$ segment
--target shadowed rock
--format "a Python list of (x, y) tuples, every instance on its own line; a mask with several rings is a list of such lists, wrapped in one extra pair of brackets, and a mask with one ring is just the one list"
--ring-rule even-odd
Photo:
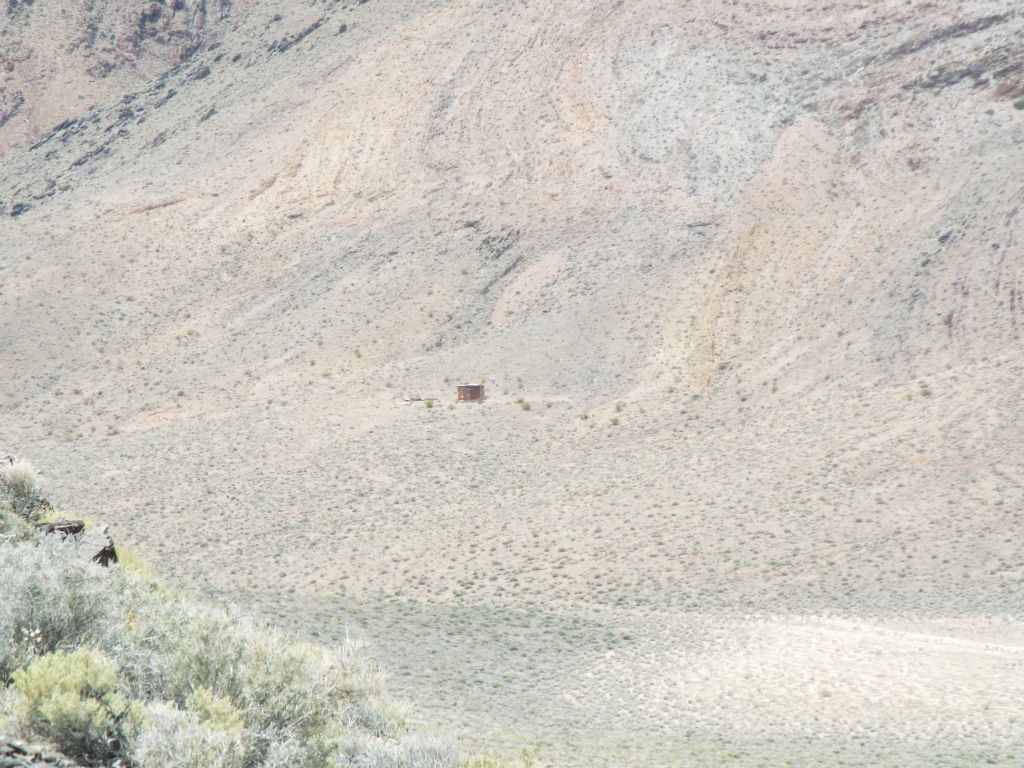
[(81, 520), (70, 520), (62, 519), (54, 522), (37, 524), (35, 528), (46, 535), (57, 535), (63, 540), (69, 537), (77, 538), (85, 531), (85, 523)]
[(72, 761), (63, 755), (39, 745), (31, 744), (21, 741), (0, 737), (0, 768), (39, 768), (43, 767), (58, 768), (78, 768), (78, 764)]

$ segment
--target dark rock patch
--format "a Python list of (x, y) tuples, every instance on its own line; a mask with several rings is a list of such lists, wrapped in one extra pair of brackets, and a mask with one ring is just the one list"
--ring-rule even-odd
[(890, 50), (887, 55), (890, 59), (915, 53), (929, 46), (939, 42), (968, 35), (982, 31), (998, 24), (1006, 22), (1010, 18), (1008, 14), (996, 14), (977, 19), (959, 22), (948, 26), (926, 35), (902, 44)]
[(268, 49), (268, 53), (283, 53), (295, 45), (303, 40), (318, 29), (326, 21), (326, 16), (321, 16), (320, 18), (296, 34), (273, 42)]

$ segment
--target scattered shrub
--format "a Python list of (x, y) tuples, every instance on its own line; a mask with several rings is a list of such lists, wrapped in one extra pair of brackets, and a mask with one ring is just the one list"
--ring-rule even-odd
[(405, 732), (405, 713), (403, 707), (391, 701), (377, 697), (357, 701), (349, 708), (347, 722), (375, 736), (383, 738), (397, 738)]
[(11, 501), (7, 498), (0, 496), (0, 541), (6, 541), (19, 539), (25, 537), (29, 530), (24, 521), (14, 513)]
[(242, 714), (234, 706), (229, 699), (218, 696), (205, 687), (200, 687), (193, 691), (186, 701), (187, 709), (213, 728), (221, 731), (232, 732), (241, 732), (243, 724)]
[(474, 757), (459, 764), (461, 768), (532, 768), (535, 764), (535, 753), (523, 748), (517, 759), (496, 753), (488, 753)]
[(115, 757), (120, 753), (125, 731), (132, 727), (131, 708), (127, 700), (116, 691), (116, 668), (112, 660), (96, 650), (82, 648), (66, 654), (62, 651), (41, 656), (24, 669), (15, 671), (13, 675), (13, 708), (16, 718), (24, 732), (53, 742), (60, 749), (83, 760), (100, 761)]
[(6, 464), (0, 467), (0, 497), (4, 498), (11, 512), (31, 522), (36, 521), (45, 505), (38, 482), (37, 474), (33, 466), (29, 462), (22, 460), (17, 460), (12, 464)]
[(456, 768), (458, 764), (457, 753), (454, 744), (448, 739), (418, 735), (414, 735), (396, 743), (365, 742), (351, 745), (347, 748), (340, 765), (353, 768)]
[(380, 671), (349, 638), (335, 650), (300, 642), (230, 610), (200, 605), (150, 579), (142, 568), (101, 567), (90, 562), (92, 544), (37, 536), (26, 520), (11, 511), (13, 497), (36, 494), (34, 476), (24, 472), (11, 482), (5, 477), (0, 507), (0, 695), (0, 722), (10, 721), (20, 737), (46, 739), (83, 764), (113, 763), (140, 768), (346, 768), (456, 768), (456, 751), (449, 741), (407, 736), (403, 710), (382, 696)]
[(240, 729), (223, 729), (215, 727), (209, 720), (205, 721), (195, 712), (179, 710), (172, 705), (158, 702), (147, 706), (142, 718), (142, 724), (132, 742), (130, 751), (136, 768), (165, 768), (170, 765), (179, 768), (243, 768), (245, 755)]
[(118, 572), (100, 568), (83, 559), (70, 542), (62, 544), (51, 538), (39, 543), (27, 541), (0, 546), (0, 682), (9, 680), (14, 669), (25, 666), (38, 656), (61, 650), (73, 650), (81, 646), (102, 647), (106, 635), (124, 630), (123, 581)]

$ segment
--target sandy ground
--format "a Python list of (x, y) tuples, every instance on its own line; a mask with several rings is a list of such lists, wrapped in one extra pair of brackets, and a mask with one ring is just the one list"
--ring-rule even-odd
[[(207, 20), (198, 52), (154, 79), (168, 50), (146, 37), (139, 64), (94, 87), (117, 95), (54, 132), (11, 123), (37, 147), (9, 150), (0, 178), (0, 444), (40, 466), (56, 504), (106, 520), (170, 579), (330, 642), (353, 630), (369, 638), (420, 726), (453, 731), (468, 747), (537, 748), (542, 761), (568, 766), (797, 765), (1016, 766), (1024, 762), (1024, 393), (1023, 110), (1022, 16), (1002, 3), (962, 2), (954, 15), (931, 4), (643, 3), (246, 3)], [(23, 44), (53, 17), (25, 10), (4, 29)], [(489, 396), (482, 405), (456, 405), (455, 384), (482, 380)], [(53, 83), (13, 70), (41, 93)], [(105, 27), (115, 38), (131, 5)]]

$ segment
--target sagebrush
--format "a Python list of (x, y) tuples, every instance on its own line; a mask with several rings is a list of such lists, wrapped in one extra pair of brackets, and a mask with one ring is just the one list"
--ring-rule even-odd
[(104, 568), (90, 562), (90, 547), (75, 540), (37, 534), (32, 526), (37, 508), (23, 500), (41, 498), (34, 472), (5, 473), (0, 522), (0, 729), (23, 738), (47, 740), (86, 765), (114, 763), (141, 768), (185, 766), (193, 768), (311, 768), (348, 766), (366, 768), (453, 768), (458, 762), (454, 746), (447, 740), (422, 738), (408, 733), (401, 711), (383, 695), (380, 671), (351, 639), (335, 650), (300, 642), (231, 609), (201, 605), (132, 568)]

